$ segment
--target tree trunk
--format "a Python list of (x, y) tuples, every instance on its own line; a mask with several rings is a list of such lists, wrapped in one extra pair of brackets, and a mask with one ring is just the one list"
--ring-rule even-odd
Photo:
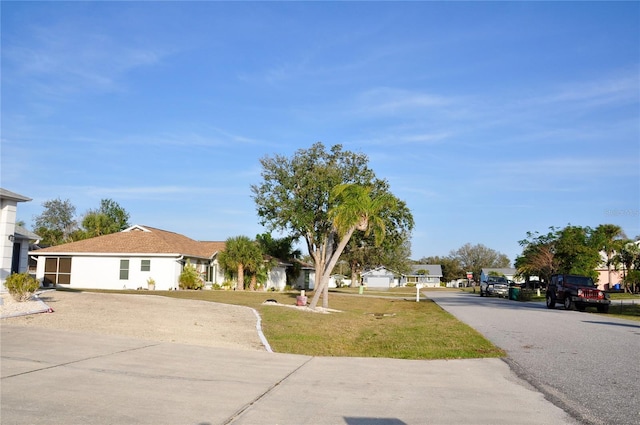
[(315, 272), (314, 293), (309, 307), (315, 309), (316, 306), (322, 293), (323, 288), (321, 287), (321, 283), (323, 279), (323, 272), (324, 264), (319, 264), (322, 262), (320, 258), (317, 258), (315, 266)]
[(331, 272), (337, 263), (339, 258), (356, 228), (353, 225), (340, 241), (337, 248), (332, 254), (330, 259), (322, 273), (322, 279), (315, 289), (314, 296), (309, 307), (312, 309), (316, 308), (321, 290), (324, 294), (323, 299), (323, 307), (328, 309), (328, 284)]
[(358, 279), (358, 268), (357, 263), (352, 263), (350, 268), (351, 274), (351, 286), (354, 287), (359, 287), (360, 285), (360, 279)]
[(250, 284), (250, 289), (251, 291), (255, 291), (256, 290), (257, 276), (252, 274)]
[(607, 259), (608, 279), (608, 284), (609, 289), (612, 289), (612, 279), (611, 260), (611, 256), (607, 251)]
[(327, 270), (326, 274), (328, 277), (326, 280), (326, 284), (324, 285), (323, 294), (323, 306), (324, 310), (329, 308), (328, 300), (329, 294), (328, 290), (329, 288), (328, 284), (330, 277), (330, 271), (332, 270)]
[(237, 281), (236, 290), (241, 291), (244, 289), (244, 267), (241, 263), (238, 266), (238, 277)]

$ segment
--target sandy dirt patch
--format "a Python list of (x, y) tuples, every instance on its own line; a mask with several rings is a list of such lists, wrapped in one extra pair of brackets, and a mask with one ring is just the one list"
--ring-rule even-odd
[(40, 313), (14, 317), (4, 317), (14, 313), (19, 309), (42, 309), (42, 303), (31, 301), (17, 305), (10, 298), (9, 294), (3, 294), (3, 303), (0, 307), (2, 314), (2, 324), (48, 328), (131, 337), (148, 340), (207, 346), (265, 351), (256, 326), (257, 318), (252, 309), (246, 307), (194, 300), (184, 300), (152, 295), (135, 295), (80, 292), (46, 291), (39, 295), (40, 300), (54, 311), (50, 313)]

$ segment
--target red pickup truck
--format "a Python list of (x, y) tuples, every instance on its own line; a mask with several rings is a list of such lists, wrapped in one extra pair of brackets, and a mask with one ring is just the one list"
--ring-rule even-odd
[(562, 303), (565, 309), (569, 310), (575, 308), (580, 311), (584, 311), (588, 306), (595, 306), (600, 313), (607, 313), (609, 309), (610, 300), (605, 292), (598, 289), (591, 278), (586, 276), (560, 274), (553, 275), (546, 291), (546, 302), (547, 308), (551, 309), (555, 308), (556, 303)]

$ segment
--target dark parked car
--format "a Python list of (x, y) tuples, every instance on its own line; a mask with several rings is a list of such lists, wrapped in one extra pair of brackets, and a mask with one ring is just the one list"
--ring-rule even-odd
[(569, 310), (575, 308), (580, 311), (584, 311), (589, 306), (595, 306), (600, 313), (607, 313), (609, 309), (610, 301), (606, 293), (598, 289), (591, 278), (586, 276), (561, 274), (557, 274), (552, 276), (546, 292), (546, 302), (547, 308), (554, 309), (557, 303), (562, 303), (565, 309)]

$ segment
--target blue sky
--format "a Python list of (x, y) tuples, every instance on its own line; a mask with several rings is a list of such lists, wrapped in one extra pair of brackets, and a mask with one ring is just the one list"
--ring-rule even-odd
[(619, 224), (630, 238), (640, 234), (640, 2), (46, 2), (2, 2), (1, 186), (34, 199), (19, 205), (18, 216), (31, 228), (33, 217), (42, 212), (42, 201), (58, 198), (71, 200), (80, 215), (108, 197), (129, 211), (132, 223), (154, 226), (202, 240), (220, 240), (239, 235), (262, 234), (249, 186), (261, 182), (259, 158), (276, 154), (289, 155), (318, 141), (367, 154), (378, 177), (388, 179), (393, 193), (408, 203), (416, 222), (412, 243), (412, 258), (446, 254), (466, 243), (482, 244), (506, 254), (513, 261), (528, 230), (546, 232), (550, 226)]

